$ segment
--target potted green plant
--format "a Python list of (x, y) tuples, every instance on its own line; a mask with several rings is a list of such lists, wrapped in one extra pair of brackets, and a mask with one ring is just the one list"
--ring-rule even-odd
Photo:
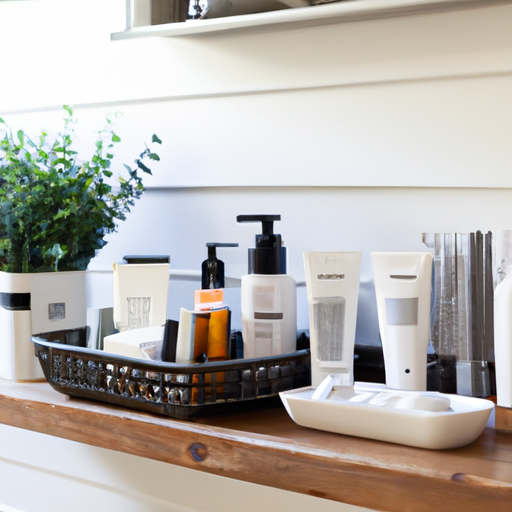
[[(63, 130), (52, 137), (43, 131), (36, 141), (21, 129), (14, 133), (0, 117), (0, 323), (13, 326), (6, 342), (0, 332), (0, 377), (16, 380), (32, 380), (33, 373), (40, 374), (37, 367), (26, 368), (24, 352), (31, 355), (29, 367), (35, 361), (29, 335), (52, 330), (70, 329), (85, 326), (85, 270), (89, 262), (106, 243), (105, 236), (115, 231), (119, 221), (125, 220), (127, 213), (144, 191), (143, 176), (151, 173), (148, 162), (159, 160), (159, 155), (146, 146), (135, 160), (135, 166), (124, 165), (124, 172), (115, 177), (113, 168), (114, 148), (121, 141), (113, 130), (112, 120), (108, 117), (105, 128), (99, 132), (92, 157), (86, 160), (73, 148), (75, 119), (71, 107), (64, 106), (66, 114)], [(160, 138), (153, 134), (152, 143), (161, 144)]]
[[(135, 161), (135, 168), (126, 166), (126, 177), (119, 177), (117, 187), (110, 181), (113, 175), (111, 167), (114, 145), (120, 142), (120, 138), (113, 132), (111, 120), (107, 117), (107, 126), (99, 132), (92, 158), (83, 161), (73, 148), (73, 126), (75, 122), (72, 109), (65, 107), (69, 116), (64, 121), (66, 128), (51, 141), (44, 131), (36, 143), (21, 130), (14, 135), (0, 117), (0, 131), (3, 124), (4, 137), (0, 140), (0, 270), (10, 272), (43, 272), (59, 270), (84, 270), (99, 249), (105, 245), (105, 236), (116, 230), (117, 222), (124, 220), (127, 212), (144, 191), (142, 175), (151, 172), (144, 160), (159, 160), (158, 155), (146, 147)], [(153, 134), (152, 143), (162, 143), (157, 136)]]

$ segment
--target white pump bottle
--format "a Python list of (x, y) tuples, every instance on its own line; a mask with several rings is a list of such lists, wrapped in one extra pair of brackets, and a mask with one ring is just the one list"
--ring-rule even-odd
[(244, 358), (264, 357), (294, 352), (296, 350), (297, 334), (296, 305), (296, 284), (294, 279), (286, 273), (286, 249), (282, 244), (281, 235), (273, 233), (273, 222), (281, 219), (280, 215), (239, 215), (236, 220), (241, 223), (250, 222), (262, 222), (262, 234), (256, 235), (256, 247), (249, 250), (248, 275), (242, 276), (241, 285), (242, 334), (244, 345)]

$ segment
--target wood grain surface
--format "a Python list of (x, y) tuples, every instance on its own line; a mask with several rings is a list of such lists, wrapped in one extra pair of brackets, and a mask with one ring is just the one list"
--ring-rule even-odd
[(501, 430), (505, 431), (512, 432), (512, 409), (500, 406), (496, 406), (496, 420), (495, 425), (497, 430)]
[(512, 433), (486, 428), (478, 440), (466, 447), (452, 450), (433, 451), (317, 431), (296, 426), (282, 407), (260, 411), (224, 415), (191, 422), (142, 413), (61, 395), (45, 383), (24, 384), (0, 382), (0, 422), (9, 425), (223, 476), (379, 510), (403, 512), (480, 511), (487, 509), (497, 512), (512, 510)]

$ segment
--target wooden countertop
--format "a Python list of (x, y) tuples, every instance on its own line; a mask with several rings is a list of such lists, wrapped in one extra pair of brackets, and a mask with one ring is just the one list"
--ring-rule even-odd
[(238, 413), (203, 419), (193, 422), (167, 418), (65, 396), (55, 391), (46, 383), (16, 383), (0, 381), (0, 423), (51, 435), (95, 446), (119, 451), (223, 476), (378, 510), (402, 512), (438, 512), (460, 510), (466, 512), (489, 510), (496, 512), (512, 510), (512, 434), (487, 428), (473, 444), (463, 448), (440, 451), (425, 450), (312, 430), (297, 426), (281, 407), (256, 412)]

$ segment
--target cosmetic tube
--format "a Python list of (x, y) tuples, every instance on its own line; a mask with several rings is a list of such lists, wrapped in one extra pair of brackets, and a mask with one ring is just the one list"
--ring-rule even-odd
[(390, 388), (422, 391), (426, 390), (427, 351), (430, 339), (430, 314), (432, 267), (432, 254), (425, 252), (399, 252), (379, 253), (375, 252), (372, 256), (379, 325), (385, 365), (386, 385)]
[(312, 386), (317, 387), (330, 374), (336, 374), (339, 384), (353, 384), (353, 362), (361, 261), (362, 257), (361, 252), (307, 252), (303, 254), (309, 308), (310, 330)]

